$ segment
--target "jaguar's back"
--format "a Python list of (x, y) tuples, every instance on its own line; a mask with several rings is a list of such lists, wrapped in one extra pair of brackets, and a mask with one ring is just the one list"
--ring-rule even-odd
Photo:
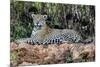
[(58, 43), (59, 44), (65, 42), (63, 41), (72, 42), (79, 42), (82, 38), (81, 37), (76, 31), (67, 29), (51, 29), (46, 23), (47, 15), (33, 14), (32, 15), (33, 20), (34, 24), (34, 27), (32, 31), (31, 37), (29, 38), (23, 39), (19, 41), (22, 42), (27, 42), (33, 44), (54, 44)]

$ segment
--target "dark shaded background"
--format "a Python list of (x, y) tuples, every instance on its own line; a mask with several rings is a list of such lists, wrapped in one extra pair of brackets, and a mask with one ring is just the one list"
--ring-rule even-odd
[(88, 38), (89, 37), (94, 37), (95, 35), (95, 6), (91, 5), (82, 5), (66, 4), (61, 4), (51, 3), (35, 2), (19, 1), (15, 1), (11, 0), (10, 5), (10, 33), (11, 41), (14, 41), (16, 39), (28, 37), (30, 37), (32, 30), (32, 29), (34, 26), (34, 25), (32, 21), (33, 21), (31, 15), (32, 13), (39, 14), (46, 14), (48, 15), (47, 24), (50, 26), (48, 27), (54, 28), (65, 29), (65, 28), (69, 29), (73, 29), (77, 31), (81, 34), (84, 39)]

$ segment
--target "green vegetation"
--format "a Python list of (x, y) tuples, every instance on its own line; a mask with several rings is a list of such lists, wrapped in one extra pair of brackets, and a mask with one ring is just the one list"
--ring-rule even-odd
[(10, 7), (10, 18), (11, 20), (10, 25), (11, 29), (10, 33), (11, 41), (14, 41), (16, 39), (28, 37), (30, 37), (32, 29), (34, 26), (33, 22), (31, 21), (33, 21), (31, 15), (32, 13), (39, 14), (46, 14), (48, 15), (47, 24), (52, 28), (56, 28), (65, 29), (63, 28), (73, 29), (77, 31), (81, 34), (83, 38), (87, 38), (88, 36), (93, 37), (95, 34), (95, 6), (89, 5), (81, 5), (65, 4), (61, 4), (51, 3), (39, 2), (35, 2), (19, 1), (11, 0)]

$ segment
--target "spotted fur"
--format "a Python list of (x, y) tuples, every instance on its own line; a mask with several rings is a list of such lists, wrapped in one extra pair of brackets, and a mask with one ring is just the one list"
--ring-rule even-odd
[(32, 14), (33, 21), (34, 23), (34, 27), (32, 31), (31, 37), (30, 38), (26, 38), (19, 40), (17, 40), (18, 43), (22, 43), (22, 42), (26, 43), (37, 44), (60, 44), (64, 42), (65, 41), (73, 43), (79, 42), (83, 39), (82, 38), (76, 31), (68, 29), (51, 29), (46, 23), (47, 15), (41, 15), (39, 14), (35, 15), (37, 14)]

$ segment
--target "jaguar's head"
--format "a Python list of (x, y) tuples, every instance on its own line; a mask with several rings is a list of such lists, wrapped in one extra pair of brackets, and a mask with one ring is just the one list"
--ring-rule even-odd
[(32, 16), (34, 24), (34, 28), (37, 30), (39, 30), (43, 27), (45, 27), (43, 26), (47, 24), (46, 23), (47, 15), (34, 14), (32, 14)]

